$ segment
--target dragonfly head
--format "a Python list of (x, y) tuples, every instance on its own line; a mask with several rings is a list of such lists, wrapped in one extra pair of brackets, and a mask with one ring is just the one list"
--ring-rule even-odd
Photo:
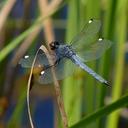
[(50, 46), (51, 50), (54, 50), (58, 48), (60, 44), (58, 43), (60, 42), (54, 41), (50, 43)]

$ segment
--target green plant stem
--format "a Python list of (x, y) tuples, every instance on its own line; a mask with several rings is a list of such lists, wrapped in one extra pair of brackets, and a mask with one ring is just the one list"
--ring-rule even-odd
[[(91, 76), (87, 74), (86, 79), (87, 77), (86, 81), (84, 93), (85, 98), (86, 110), (86, 114), (88, 114), (94, 111), (95, 109), (96, 102), (95, 101), (96, 94), (95, 93), (96, 88), (95, 83), (96, 82), (94, 78)], [(82, 14), (85, 15), (86, 13), (86, 18), (89, 20), (90, 19), (96, 19), (100, 17), (100, 2), (101, 1), (97, 0), (94, 2), (93, 0), (89, 0), (87, 1), (86, 2), (86, 11), (87, 12)], [(96, 61), (91, 62), (89, 63), (89, 67), (90, 67), (96, 71)], [(94, 122), (92, 123), (87, 127), (90, 128), (95, 128), (93, 127), (97, 128), (97, 124), (98, 123)]]
[[(107, 38), (108, 39), (113, 40), (115, 27), (115, 14), (116, 10), (117, 0), (108, 0), (105, 5), (106, 8), (103, 21), (104, 21), (102, 25), (103, 25), (103, 37)], [(99, 73), (102, 74), (102, 75), (105, 79), (109, 81), (109, 78), (110, 66), (112, 66), (112, 63), (110, 63), (112, 60), (111, 56), (112, 54), (111, 49), (109, 49), (102, 58), (99, 65)], [(110, 91), (110, 87), (109, 89), (100, 84), (96, 85), (98, 86), (97, 93), (97, 100), (99, 101), (98, 105), (99, 107), (104, 106), (104, 101), (107, 91)], [(105, 118), (101, 119), (100, 119), (98, 128), (103, 128), (105, 125)], [(112, 82), (111, 85), (112, 87)]]
[[(70, 125), (74, 123), (80, 119), (81, 115), (81, 101), (82, 97), (81, 92), (81, 77), (80, 80), (78, 75), (78, 78), (72, 77), (68, 78), (64, 80), (63, 89), (63, 94), (65, 107), (68, 117), (68, 121)], [(73, 36), (75, 36), (78, 31), (79, 18), (78, 15), (79, 11), (78, 8), (79, 2), (76, 0), (71, 0), (68, 5), (68, 18), (67, 25), (66, 38), (66, 42), (70, 42), (72, 40)], [(66, 65), (69, 66), (71, 65)]]
[[(126, 0), (123, 0), (118, 2), (117, 15), (116, 15), (118, 20), (116, 20), (117, 36), (117, 44), (116, 57), (115, 70), (115, 74), (114, 83), (112, 91), (112, 101), (113, 101), (117, 100), (120, 96), (122, 92), (123, 73), (124, 61), (125, 49), (124, 45), (125, 47), (126, 35), (126, 23), (127, 25), (126, 19), (127, 15), (126, 14), (127, 4)], [(111, 128), (117, 128), (118, 124), (119, 114), (120, 116), (120, 111), (117, 111), (113, 113), (109, 116), (107, 126), (107, 128), (113, 127)]]

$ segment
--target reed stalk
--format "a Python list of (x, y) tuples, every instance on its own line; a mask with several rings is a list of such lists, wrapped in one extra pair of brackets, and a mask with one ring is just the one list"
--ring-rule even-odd
[[(112, 101), (114, 101), (118, 100), (121, 95), (122, 91), (123, 74), (124, 64), (125, 47), (126, 39), (126, 29), (127, 21), (126, 23), (127, 19), (126, 20), (127, 16), (127, 0), (123, 0), (121, 1), (122, 0), (118, 1), (116, 12), (116, 20), (115, 18), (116, 26), (116, 47), (117, 45), (115, 60), (115, 72), (114, 83), (112, 89)], [(108, 118), (107, 126), (106, 127), (108, 128), (113, 127), (111, 128), (116, 128), (118, 127), (118, 123), (120, 114), (120, 110), (117, 111), (111, 114)]]
[[(69, 125), (73, 124), (74, 123), (80, 119), (81, 115), (81, 97), (82, 99), (81, 90), (81, 77), (80, 80), (78, 76), (78, 78), (72, 77), (65, 79), (64, 81), (63, 88), (63, 92), (64, 102), (66, 110), (68, 117)], [(77, 33), (78, 29), (78, 26), (79, 22), (78, 24), (79, 19), (78, 14), (78, 10), (79, 2), (76, 0), (71, 0), (70, 2), (69, 0), (68, 7), (68, 13), (66, 35), (66, 42), (70, 42), (72, 39)], [(68, 64), (67, 66), (69, 66)]]

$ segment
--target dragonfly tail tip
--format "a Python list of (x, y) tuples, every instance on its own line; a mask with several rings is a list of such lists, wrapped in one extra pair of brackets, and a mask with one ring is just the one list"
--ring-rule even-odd
[(104, 84), (110, 87), (111, 86), (109, 82), (107, 81), (105, 81)]

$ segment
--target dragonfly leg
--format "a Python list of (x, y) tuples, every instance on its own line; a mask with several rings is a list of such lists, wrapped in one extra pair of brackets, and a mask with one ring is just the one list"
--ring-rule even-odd
[(46, 70), (50, 68), (59, 64), (60, 60), (61, 59), (57, 60), (56, 60), (54, 64), (50, 65), (46, 65), (44, 68), (44, 70)]

